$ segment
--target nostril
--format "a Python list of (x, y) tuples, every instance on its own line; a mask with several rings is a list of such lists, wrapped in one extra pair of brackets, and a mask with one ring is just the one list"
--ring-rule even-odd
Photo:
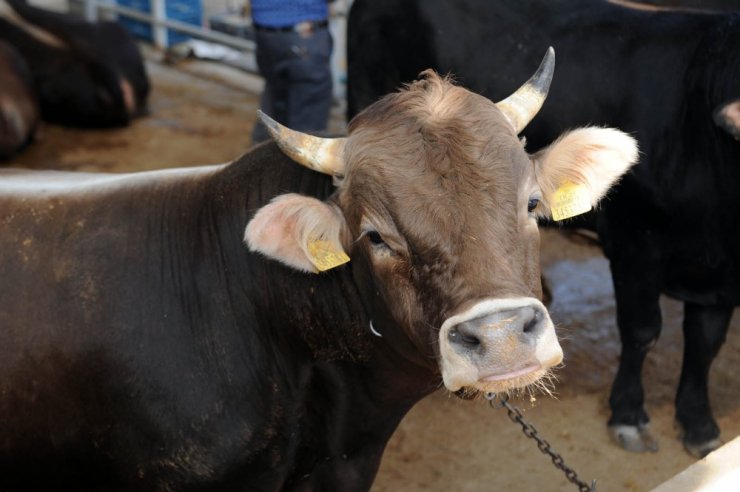
[(538, 324), (538, 323), (535, 316), (528, 321), (524, 324), (523, 328), (523, 332), (527, 334), (532, 333), (535, 331)]
[(543, 312), (539, 309), (534, 309), (531, 315), (528, 320), (524, 321), (522, 331), (526, 334), (536, 334), (544, 318)]
[(448, 334), (448, 338), (451, 343), (460, 345), (470, 350), (477, 348), (481, 343), (479, 338), (466, 330), (460, 325), (459, 325), (452, 328)]

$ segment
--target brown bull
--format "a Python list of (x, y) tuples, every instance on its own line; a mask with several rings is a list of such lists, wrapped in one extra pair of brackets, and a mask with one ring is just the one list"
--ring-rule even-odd
[(590, 207), (633, 162), (636, 152), (633, 140), (616, 130), (590, 129), (573, 131), (537, 155), (528, 156), (516, 135), (542, 103), (552, 69), (552, 54), (534, 80), (498, 106), (431, 73), (399, 93), (385, 97), (351, 122), (347, 139), (324, 140), (294, 133), (265, 118), (285, 154), (333, 176), (333, 180), (292, 163), (271, 144), (262, 145), (230, 165), (126, 175), (0, 172), (0, 424), (0, 489), (4, 491), (50, 490), (368, 490), (386, 444), (405, 412), (442, 383), (451, 390), (502, 391), (534, 383), (562, 358), (549, 314), (540, 302), (537, 215), (574, 207), (563, 196), (563, 185)]
[(537, 216), (547, 215), (560, 188), (573, 186), (589, 206), (596, 203), (614, 181), (634, 163), (638, 153), (633, 139), (613, 129), (589, 128), (572, 131), (534, 156), (527, 155), (517, 136), (543, 103), (555, 63), (551, 49), (532, 80), (498, 105), (453, 84), (430, 71), (404, 91), (386, 97), (356, 117), (349, 126), (349, 138), (329, 140), (296, 134), (261, 115), (284, 152), (311, 168), (333, 175), (339, 189), (327, 202), (292, 194), (281, 196), (259, 211), (247, 230), (246, 239), (251, 248), (301, 270), (316, 270), (311, 250), (317, 240), (333, 254), (359, 256), (358, 282), (375, 330), (408, 341), (428, 360), (437, 359), (446, 388), (501, 392), (535, 383), (563, 358), (547, 309), (541, 303)]

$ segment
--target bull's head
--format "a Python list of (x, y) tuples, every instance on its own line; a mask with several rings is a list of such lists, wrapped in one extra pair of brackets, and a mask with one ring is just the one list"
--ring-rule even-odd
[(415, 353), (420, 360), (436, 360), (446, 387), (454, 392), (463, 388), (497, 392), (534, 383), (563, 358), (550, 316), (541, 301), (537, 215), (548, 215), (563, 184), (575, 190), (593, 205), (637, 158), (636, 141), (614, 129), (590, 128), (571, 131), (537, 154), (527, 155), (517, 135), (540, 108), (549, 86), (554, 60), (550, 51), (535, 76), (513, 95), (497, 105), (430, 72), (401, 91), (383, 98), (352, 119), (347, 138), (323, 139), (294, 132), (261, 115), (279, 146), (293, 159), (313, 169), (333, 175), (338, 189), (327, 202), (295, 194), (280, 196), (259, 210), (248, 226), (245, 238), (250, 248), (300, 270), (315, 272), (352, 257), (354, 276), (374, 326), (389, 343)]

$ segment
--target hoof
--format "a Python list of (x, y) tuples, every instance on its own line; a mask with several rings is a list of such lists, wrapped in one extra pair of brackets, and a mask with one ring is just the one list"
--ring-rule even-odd
[(653, 438), (648, 429), (648, 424), (636, 426), (618, 424), (609, 426), (609, 432), (617, 444), (626, 450), (632, 452), (658, 452), (658, 447), (657, 441)]
[(719, 438), (715, 438), (703, 443), (690, 443), (685, 440), (683, 440), (684, 447), (688, 453), (697, 458), (701, 459), (705, 457), (710, 453), (715, 450), (719, 448), (723, 443)]

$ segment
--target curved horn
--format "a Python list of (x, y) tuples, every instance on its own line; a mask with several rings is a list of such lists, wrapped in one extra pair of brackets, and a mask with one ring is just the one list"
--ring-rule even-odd
[(292, 130), (278, 123), (259, 109), (256, 113), (281, 150), (294, 161), (313, 170), (330, 175), (343, 175), (344, 167), (342, 156), (346, 138), (321, 138)]
[(534, 117), (543, 105), (548, 92), (554, 71), (555, 59), (554, 49), (549, 47), (538, 69), (530, 79), (515, 92), (505, 99), (495, 104), (502, 111), (514, 128), (517, 134), (521, 132)]

